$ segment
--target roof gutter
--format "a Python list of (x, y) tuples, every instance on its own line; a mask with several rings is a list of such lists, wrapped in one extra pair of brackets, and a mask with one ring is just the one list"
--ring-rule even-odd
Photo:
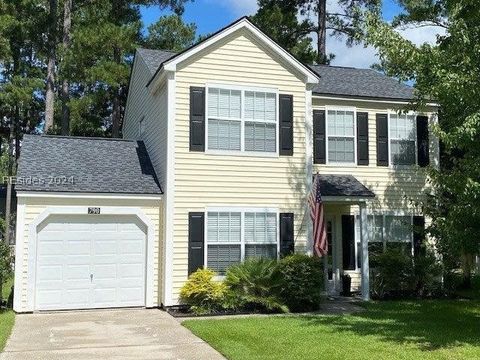
[[(325, 94), (313, 93), (312, 96), (317, 99), (333, 100), (348, 101), (371, 102), (390, 104), (394, 103), (396, 104), (407, 105), (412, 103), (407, 99), (383, 98), (377, 97), (362, 97), (358, 96), (338, 95), (339, 96), (329, 94)], [(439, 107), (438, 103), (431, 102), (426, 104), (426, 106)]]
[(59, 192), (37, 191), (22, 191), (18, 190), (17, 193), (17, 197), (22, 198), (28, 197), (37, 198), (63, 198), (86, 199), (106, 199), (129, 200), (161, 200), (164, 196), (161, 194), (144, 194), (122, 193), (98, 193), (84, 192), (86, 193), (78, 192)]

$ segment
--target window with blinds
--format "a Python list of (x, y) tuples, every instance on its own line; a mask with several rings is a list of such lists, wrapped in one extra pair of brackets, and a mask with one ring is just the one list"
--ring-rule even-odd
[(227, 269), (231, 266), (249, 258), (264, 258), (277, 259), (278, 240), (277, 233), (277, 214), (273, 212), (258, 212), (246, 211), (224, 212), (215, 212), (209, 211), (207, 215), (207, 267), (215, 271), (221, 275), (224, 275)]
[(355, 130), (354, 111), (332, 110), (328, 110), (327, 114), (328, 158), (328, 162), (347, 163), (355, 163)]
[(415, 115), (397, 114), (390, 114), (390, 159), (392, 165), (414, 165), (416, 162), (416, 137), (415, 122), (416, 118)]
[[(413, 247), (413, 220), (412, 216), (401, 216), (377, 214), (367, 216), (367, 229), (369, 236), (369, 244), (370, 266), (375, 268), (375, 255), (381, 254), (387, 249), (396, 248), (403, 251), (407, 254), (411, 254)], [(359, 216), (356, 217), (357, 229), (357, 268), (361, 268), (361, 247), (359, 234), (360, 230), (359, 226), (360, 222)]]
[(277, 93), (241, 90), (233, 90), (213, 88), (208, 88), (208, 150), (226, 150), (269, 153), (277, 153)]

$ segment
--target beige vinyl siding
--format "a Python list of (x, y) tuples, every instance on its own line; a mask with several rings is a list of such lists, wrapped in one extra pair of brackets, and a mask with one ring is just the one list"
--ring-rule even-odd
[[(176, 75), (175, 163), (174, 167), (175, 185), (174, 207), (173, 272), (173, 301), (177, 301), (179, 291), (187, 277), (188, 253), (188, 212), (203, 211), (209, 206), (232, 206), (271, 207), (278, 208), (280, 212), (295, 212), (295, 232), (297, 249), (304, 249), (306, 237), (303, 232), (298, 234), (303, 215), (303, 201), (306, 177), (305, 168), (305, 84), (290, 70), (271, 55), (248, 34), (242, 31), (233, 34), (199, 55), (195, 56), (179, 66)], [(208, 83), (216, 83), (278, 88), (280, 94), (291, 94), (294, 98), (294, 155), (277, 157), (234, 155), (216, 155), (189, 151), (189, 86), (204, 86)]]
[[(313, 110), (334, 109), (338, 107), (354, 107), (357, 112), (368, 112), (369, 150), (369, 166), (353, 166), (338, 164), (330, 164), (324, 165), (314, 164), (314, 171), (323, 174), (350, 174), (354, 176), (376, 194), (376, 198), (368, 203), (369, 210), (413, 210), (412, 201), (421, 200), (427, 185), (427, 179), (425, 169), (417, 166), (381, 167), (377, 166), (376, 135), (376, 114), (392, 112), (399, 109), (398, 105), (375, 102), (327, 100), (313, 97)], [(430, 135), (430, 164), (438, 164), (438, 142)], [(432, 113), (428, 112), (431, 121), (435, 121)]]
[[(28, 197), (30, 198), (18, 197), (18, 205), (24, 205), (24, 220), (23, 233), (17, 234), (17, 246), (22, 246), (23, 250), (23, 255), (21, 260), (16, 262), (17, 267), (16, 271), (21, 271), (21, 311), (27, 309), (28, 275), (30, 224), (42, 213), (49, 207), (69, 206), (120, 207), (137, 207), (151, 220), (155, 228), (154, 263), (154, 281), (153, 302), (154, 306), (160, 305), (161, 293), (161, 275), (162, 268), (159, 264), (163, 250), (160, 245), (161, 229), (161, 222), (160, 211), (161, 207), (160, 200), (140, 200), (112, 199), (84, 199), (62, 198), (40, 198)], [(16, 215), (20, 217), (21, 213)]]
[[(152, 75), (140, 55), (136, 55), (134, 65), (132, 71), (132, 81), (130, 86), (123, 131), (123, 135), (125, 139), (136, 139), (143, 140), (155, 170), (161, 186), (164, 190), (166, 183), (167, 139), (168, 127), (167, 120), (168, 113), (167, 102), (167, 87), (165, 81), (160, 88), (152, 95), (146, 86)], [(139, 122), (143, 117), (144, 131), (141, 137), (139, 137)]]

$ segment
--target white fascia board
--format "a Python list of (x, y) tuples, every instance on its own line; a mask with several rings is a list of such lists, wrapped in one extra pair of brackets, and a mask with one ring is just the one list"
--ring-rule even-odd
[(145, 200), (161, 200), (163, 197), (163, 195), (146, 194), (133, 194), (111, 193), (98, 193), (60, 192), (46, 192), (24, 191), (17, 191), (17, 197), (21, 197), (44, 198), (73, 198), (77, 199), (81, 198), (86, 199), (127, 199), (138, 200), (136, 199)]
[(374, 197), (358, 197), (338, 196), (322, 196), (322, 201), (326, 203), (353, 203), (357, 204), (360, 203), (364, 203), (370, 200), (374, 200)]
[[(305, 76), (304, 79), (305, 83), (310, 84), (317, 84), (320, 80), (319, 76), (268, 37), (260, 30), (250, 22), (247, 18), (244, 18), (239, 21), (219, 32), (208, 39), (193, 47), (189, 50), (165, 62), (162, 67), (163, 69), (158, 72), (155, 78), (160, 77), (164, 71), (170, 71), (175, 72), (178, 64), (222, 39), (240, 29), (246, 29), (249, 31), (272, 50), (285, 61), (298, 71)], [(153, 79), (152, 83), (157, 83), (157, 79)]]
[[(389, 100), (384, 99), (386, 100), (371, 98), (363, 98), (352, 96), (353, 97), (331, 96), (313, 94), (313, 98), (315, 99), (330, 100), (349, 101), (368, 102), (388, 104), (405, 105), (411, 104), (411, 102), (407, 101), (397, 100), (393, 99)], [(427, 103), (426, 106), (433, 107), (439, 107), (439, 104), (435, 103)]]

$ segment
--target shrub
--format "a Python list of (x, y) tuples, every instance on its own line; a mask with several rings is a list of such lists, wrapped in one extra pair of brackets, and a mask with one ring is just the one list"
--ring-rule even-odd
[(402, 249), (392, 248), (383, 253), (376, 255), (374, 259), (376, 266), (371, 272), (372, 284), (372, 297), (382, 299), (439, 296), (441, 285), (438, 279), (441, 274), (441, 268), (437, 260), (434, 255), (428, 252), (426, 255), (413, 258), (411, 255), (407, 255)]
[(425, 255), (416, 257), (413, 260), (413, 287), (415, 295), (419, 297), (438, 297), (443, 295), (444, 293), (441, 282), (442, 268), (438, 260), (432, 252), (428, 251)]
[(180, 291), (180, 301), (184, 304), (189, 306), (192, 312), (199, 315), (204, 314), (217, 312), (223, 310), (225, 306), (225, 302), (227, 295), (227, 288), (223, 282), (216, 281), (213, 279), (216, 274), (215, 272), (209, 269), (199, 269), (191, 275)]
[(276, 271), (276, 262), (265, 259), (250, 259), (241, 264), (235, 265), (228, 269), (226, 275), (225, 283), (230, 290), (233, 302), (237, 306), (249, 310), (257, 311), (280, 312), (288, 312), (288, 308), (280, 301), (277, 295), (279, 290), (282, 285), (282, 280)]
[(305, 255), (295, 254), (284, 258), (278, 263), (277, 272), (282, 280), (282, 285), (279, 293), (281, 298), (291, 311), (296, 312), (317, 310), (321, 302), (324, 276), (322, 262), (317, 258)]
[(13, 254), (9, 245), (5, 243), (1, 238), (0, 241), (0, 305), (2, 304), (2, 300), (3, 288), (4, 283), (13, 273), (12, 268), (13, 258)]
[(411, 280), (413, 276), (413, 268), (412, 259), (405, 254), (401, 249), (391, 248), (374, 256), (375, 268), (371, 271), (372, 285), (372, 296), (379, 299), (390, 298), (398, 298), (410, 296), (409, 292), (411, 292)]

